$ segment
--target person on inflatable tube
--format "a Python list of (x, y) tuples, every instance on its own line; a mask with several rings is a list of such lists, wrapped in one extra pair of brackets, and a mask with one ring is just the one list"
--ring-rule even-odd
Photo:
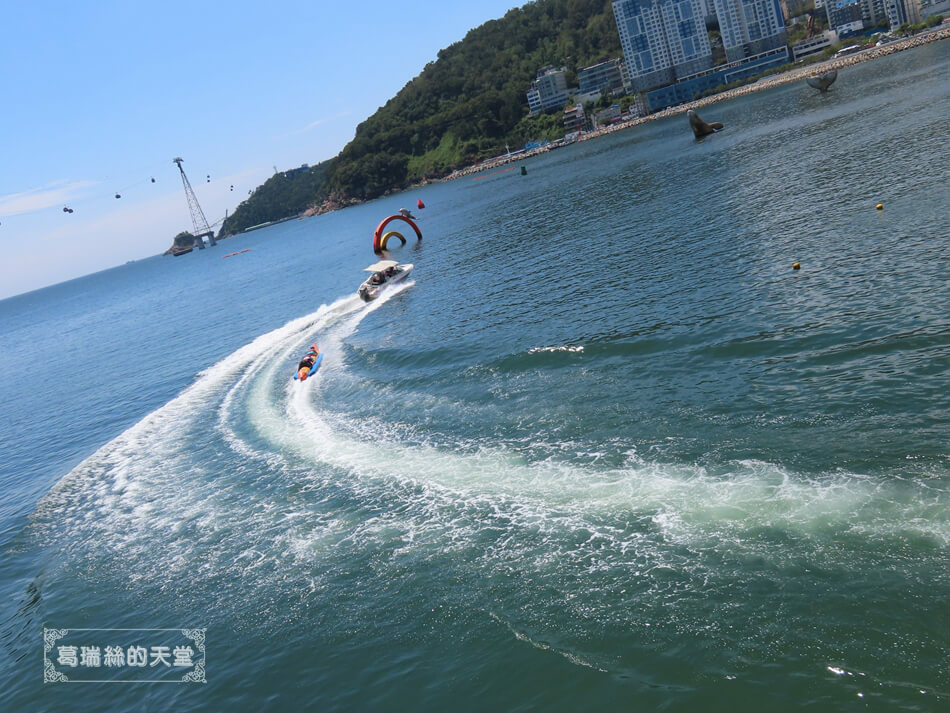
[(300, 362), (298, 366), (298, 379), (302, 381), (306, 380), (313, 365), (319, 354), (319, 348), (315, 345), (311, 345), (310, 350)]

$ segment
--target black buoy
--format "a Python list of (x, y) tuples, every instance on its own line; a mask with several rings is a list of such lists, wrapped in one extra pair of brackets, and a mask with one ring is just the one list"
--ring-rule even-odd
[(521, 166), (521, 175), (527, 175), (527, 170), (525, 166)]
[(122, 196), (118, 193), (116, 193), (115, 196), (116, 199), (120, 199), (121, 197)]
[(155, 183), (156, 181), (157, 180), (153, 177), (151, 177), (151, 183)]

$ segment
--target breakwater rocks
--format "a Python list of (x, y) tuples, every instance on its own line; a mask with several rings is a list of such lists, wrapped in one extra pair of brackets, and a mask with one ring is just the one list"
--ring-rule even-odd
[(319, 215), (362, 203), (363, 201), (356, 199), (348, 198), (337, 195), (332, 195), (319, 204), (312, 206), (301, 213), (296, 217), (310, 217)]
[(812, 74), (819, 74), (848, 67), (852, 65), (916, 47), (937, 40), (950, 38), (950, 26), (928, 33), (924, 33), (879, 47), (873, 47), (847, 56), (797, 68), (781, 74), (767, 76), (751, 84), (733, 89), (683, 105), (671, 108), (650, 117), (660, 118), (660, 114), (668, 116), (726, 99), (741, 96), (791, 82), (802, 81)]
[[(660, 119), (680, 114), (722, 101), (796, 81), (804, 81), (810, 75), (837, 70), (859, 63), (920, 46), (930, 42), (950, 38), (950, 27), (943, 25), (939, 29), (922, 33), (878, 47), (874, 47), (843, 57), (801, 67), (779, 74), (766, 76), (753, 83), (663, 110), (656, 113), (622, 122), (582, 134), (575, 141), (584, 141)], [(548, 151), (559, 146), (549, 145), (538, 149), (511, 157), (503, 157), (453, 172), (443, 180), (451, 180), (494, 168)]]

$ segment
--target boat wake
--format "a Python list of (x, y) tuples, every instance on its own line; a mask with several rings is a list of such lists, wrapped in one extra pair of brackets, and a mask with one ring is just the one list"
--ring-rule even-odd
[[(762, 461), (725, 463), (714, 472), (696, 464), (649, 461), (630, 451), (609, 466), (550, 455), (539, 460), (530, 450), (464, 434), (438, 439), (379, 417), (358, 418), (345, 412), (338, 395), (378, 387), (360, 377), (365, 352), (347, 347), (364, 322), (413, 285), (407, 282), (368, 304), (348, 296), (261, 336), (201, 373), (191, 387), (87, 458), (50, 491), (33, 514), (33, 532), (53, 553), (68, 552), (62, 566), (131, 593), (175, 591), (181, 602), (204, 601), (231, 621), (257, 627), (263, 619), (311, 615), (352, 622), (358, 610), (384, 606), (387, 588), (408, 580), (427, 591), (461, 599), (536, 648), (552, 651), (579, 665), (605, 671), (610, 665), (588, 643), (615, 627), (666, 627), (665, 637), (710, 626), (748, 626), (734, 607), (748, 587), (787, 579), (792, 594), (817, 571), (861, 579), (872, 569), (881, 587), (948, 586), (948, 573), (933, 567), (950, 542), (950, 495), (933, 481), (882, 480), (852, 473), (798, 474)], [(291, 379), (298, 355), (312, 341), (327, 355), (320, 372), (302, 384)], [(577, 621), (579, 629), (555, 647), (534, 634), (559, 621)], [(433, 410), (466, 409), (447, 397), (428, 394)], [(748, 646), (770, 646), (764, 626)], [(918, 560), (908, 564), (901, 552), (918, 551)], [(345, 590), (346, 612), (333, 605)], [(399, 399), (398, 386), (378, 398)], [(623, 451), (623, 444), (609, 443), (603, 450)], [(453, 571), (452, 593), (442, 573)]]

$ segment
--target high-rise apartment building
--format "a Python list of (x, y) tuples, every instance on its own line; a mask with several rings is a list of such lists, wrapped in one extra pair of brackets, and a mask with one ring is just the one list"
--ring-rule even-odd
[(701, 72), (712, 67), (712, 54), (704, 22), (705, 2), (701, 0), (614, 0), (613, 9), (624, 54), (627, 73), (633, 91), (643, 91), (673, 83), (679, 78)]
[(715, 0), (715, 7), (727, 60), (732, 62), (785, 46), (787, 42), (787, 34), (781, 9), (777, 0)]
[(718, 13), (725, 59), (717, 45), (720, 64), (714, 67), (713, 50), (706, 29), (707, 0), (614, 0), (612, 5), (624, 54), (628, 91), (643, 92), (650, 112), (691, 100), (720, 86), (748, 78), (785, 63), (789, 58), (784, 20), (777, 0), (710, 0)]
[(862, 10), (862, 20), (866, 28), (871, 28), (889, 19), (886, 7), (886, 0), (861, 0)]
[(908, 15), (904, 0), (887, 0), (885, 5), (888, 17), (890, 28), (893, 30), (908, 22)]
[[(918, 24), (922, 22), (921, 5), (921, 0), (904, 0), (904, 5), (907, 16), (907, 22), (911, 24)], [(950, 3), (948, 0), (944, 0), (945, 4), (950, 8)]]

